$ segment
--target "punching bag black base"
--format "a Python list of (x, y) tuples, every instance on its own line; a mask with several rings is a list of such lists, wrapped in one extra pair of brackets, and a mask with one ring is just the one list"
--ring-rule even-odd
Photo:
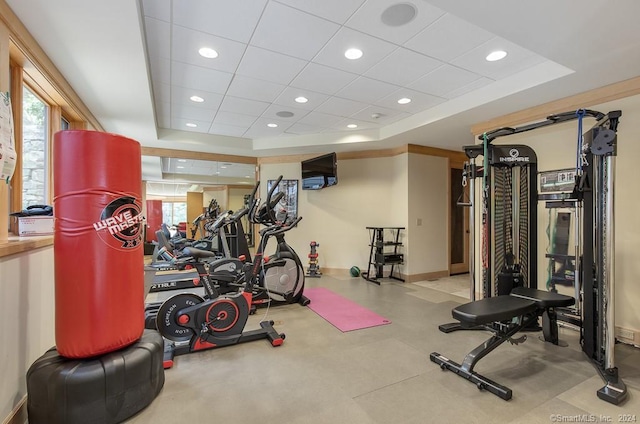
[(92, 358), (84, 359), (68, 359), (60, 356), (55, 348), (51, 349), (32, 364), (27, 373), (27, 385), (28, 397), (27, 402), (29, 424), (74, 424), (99, 423), (104, 424), (119, 423), (132, 416), (150, 404), (160, 392), (164, 383), (163, 355), (164, 349), (163, 339), (157, 331), (145, 330), (143, 336), (135, 343), (120, 350)]

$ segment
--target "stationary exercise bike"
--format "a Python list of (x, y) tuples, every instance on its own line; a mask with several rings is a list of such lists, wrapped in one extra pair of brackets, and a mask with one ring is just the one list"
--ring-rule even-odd
[[(172, 342), (165, 348), (165, 369), (172, 365), (173, 356), (208, 349), (267, 338), (274, 347), (282, 344), (286, 335), (277, 332), (273, 327), (273, 321), (262, 321), (259, 329), (243, 332), (250, 313), (252, 300), (263, 261), (263, 253), (269, 236), (288, 231), (302, 219), (298, 219), (288, 226), (264, 228), (261, 232), (262, 237), (253, 263), (245, 262), (243, 266), (244, 287), (242, 292), (205, 299), (197, 295), (189, 293), (178, 294), (165, 301), (158, 311), (157, 329), (164, 338)], [(205, 290), (209, 293), (214, 293), (214, 288), (208, 278), (204, 278)], [(292, 294), (282, 294), (288, 299)], [(255, 208), (256, 200), (251, 207)]]

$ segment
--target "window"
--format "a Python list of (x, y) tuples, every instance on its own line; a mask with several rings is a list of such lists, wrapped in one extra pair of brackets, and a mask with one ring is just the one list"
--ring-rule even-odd
[(61, 121), (60, 130), (66, 130), (70, 129), (70, 124), (68, 120), (67, 121), (64, 117), (60, 119), (62, 120)]
[(173, 225), (178, 225), (178, 223), (187, 221), (186, 202), (169, 202), (163, 201), (162, 205), (163, 215), (163, 222), (170, 226)]
[(48, 106), (25, 85), (23, 89), (22, 150), (22, 207), (39, 204), (48, 204), (48, 184), (47, 180), (48, 170)]

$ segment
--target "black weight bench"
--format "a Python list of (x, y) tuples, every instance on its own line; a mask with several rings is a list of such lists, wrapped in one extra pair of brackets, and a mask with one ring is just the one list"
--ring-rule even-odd
[(558, 329), (555, 308), (571, 306), (576, 300), (572, 297), (535, 289), (521, 287), (513, 289), (509, 295), (487, 298), (458, 306), (452, 310), (453, 317), (460, 322), (460, 329), (476, 329), (481, 328), (494, 332), (493, 336), (466, 355), (461, 365), (436, 352), (431, 353), (430, 359), (437, 364), (444, 370), (449, 370), (474, 383), (481, 390), (487, 390), (505, 400), (512, 399), (512, 390), (472, 371), (478, 361), (506, 341), (517, 344), (526, 340), (526, 336), (516, 339), (512, 338), (515, 334), (531, 325), (536, 324), (539, 316), (543, 316), (543, 332), (545, 341), (558, 344)]

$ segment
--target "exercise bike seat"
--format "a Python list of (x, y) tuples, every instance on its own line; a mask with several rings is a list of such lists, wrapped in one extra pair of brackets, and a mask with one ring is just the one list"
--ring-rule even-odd
[(498, 321), (510, 320), (515, 317), (535, 312), (538, 307), (535, 301), (515, 296), (498, 296), (483, 299), (458, 306), (452, 310), (452, 316), (459, 321), (465, 327), (469, 327), (478, 326)]
[(573, 297), (547, 291), (525, 287), (516, 287), (511, 291), (510, 296), (516, 297), (529, 300), (536, 302), (537, 306), (544, 309), (558, 307), (567, 307), (575, 304), (575, 300)]

